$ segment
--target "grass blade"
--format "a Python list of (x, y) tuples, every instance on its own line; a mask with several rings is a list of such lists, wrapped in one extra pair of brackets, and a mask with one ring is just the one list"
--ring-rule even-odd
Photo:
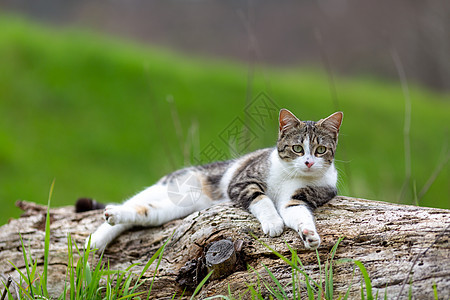
[(48, 200), (46, 218), (45, 233), (44, 256), (44, 260), (43, 273), (40, 281), (42, 290), (45, 297), (48, 298), (47, 282), (48, 278), (48, 270), (49, 256), (50, 234), (50, 205), (55, 183), (55, 178), (52, 182), (49, 193)]
[(162, 255), (166, 246), (172, 237), (174, 235), (172, 234), (161, 247), (157, 250), (146, 264), (138, 277), (134, 286), (131, 291), (131, 293), (134, 293), (137, 288), (143, 284), (143, 282), (140, 282), (142, 277), (149, 268), (158, 257), (158, 261), (149, 291), (148, 290), (148, 295), (147, 299), (148, 299), (151, 291), (156, 274), (156, 272), (160, 264), (162, 257)]
[[(294, 268), (300, 273), (306, 277), (308, 277), (320, 290), (321, 288), (313, 279), (308, 276), (308, 274), (296, 265), (292, 264), (292, 262), (281, 254), (272, 248), (262, 241), (257, 238), (253, 233), (251, 233), (249, 234), (264, 246), (268, 249), (274, 254), (285, 262), (290, 266), (293, 268)], [(292, 254), (293, 253), (293, 249), (288, 245), (287, 245)], [(300, 260), (300, 266), (303, 267), (301, 264)]]
[(340, 237), (333, 247), (330, 253), (331, 254), (331, 258), (327, 262), (325, 268), (325, 295), (326, 299), (333, 299), (334, 290), (333, 287), (333, 263), (336, 252), (338, 247), (340, 243), (343, 239), (343, 237)]
[[(320, 287), (323, 287), (322, 274), (322, 266), (318, 250), (316, 248), (316, 255), (318, 263), (319, 269), (319, 283)], [(311, 299), (310, 297), (309, 299)]]
[(279, 292), (278, 294), (273, 288), (274, 294), (274, 296), (278, 298), (279, 299), (286, 299), (287, 297), (287, 296), (282, 286), (278, 280), (274, 275), (267, 267), (266, 265), (262, 264), (265, 269), (270, 277), (277, 287)]
[[(295, 250), (286, 243), (286, 244), (292, 255), (295, 255), (297, 258), (298, 265), (290, 265), (296, 270), (305, 277), (305, 282), (307, 278), (311, 284), (311, 281), (315, 287), (316, 286), (319, 291), (323, 294), (322, 281), (321, 275), (320, 277), (320, 284), (318, 283), (314, 280), (304, 271), (304, 267), (302, 263)], [(320, 267), (320, 259), (317, 255), (318, 259), (318, 263)], [(316, 290), (312, 287), (311, 285), (312, 290)]]
[(331, 262), (327, 262), (325, 268), (325, 298), (329, 300), (332, 300), (333, 298), (333, 275), (332, 260)]
[[(70, 294), (70, 299), (73, 300), (75, 299), (75, 285), (76, 287), (75, 278), (74, 268), (73, 257), (73, 248), (71, 234), (69, 233), (67, 239), (68, 237), (68, 272), (69, 276)], [(89, 244), (90, 244), (90, 238), (89, 240)], [(88, 247), (89, 249), (89, 245), (88, 244)]]
[[(20, 275), (21, 280), (23, 279), (24, 281), (28, 283), (28, 277), (21, 271), (10, 261), (9, 262), (13, 267)], [(33, 296), (29, 293), (28, 292), (22, 284), (17, 284), (17, 285), (22, 292), (30, 299), (34, 299), (34, 296)]]
[[(252, 297), (251, 298), (251, 299), (255, 299), (264, 300), (264, 299), (261, 294), (261, 293), (256, 291), (253, 287), (252, 285), (246, 284), (249, 290)], [(192, 297), (191, 300), (193, 299)]]
[(24, 245), (22, 237), (23, 236), (19, 233), (20, 240), (21, 242), (22, 250), (24, 261), (25, 266), (27, 275), (24, 279), (27, 283), (29, 288), (30, 288), (30, 293), (33, 299), (35, 297), (32, 286), (33, 278), (31, 277), (29, 265), (26, 251)]
[[(297, 272), (294, 268), (290, 268), (292, 269), (292, 289), (292, 297), (293, 299), (297, 299)], [(297, 253), (294, 249), (294, 251), (291, 258), (292, 262), (293, 265), (297, 265), (297, 261), (298, 255), (297, 257)]]
[(153, 286), (156, 276), (156, 274), (159, 268), (162, 258), (163, 253), (166, 245), (168, 241), (165, 241), (167, 242), (163, 245), (162, 250), (158, 258), (158, 260), (152, 280), (148, 293), (147, 299), (149, 299), (150, 294), (152, 290)]
[(307, 291), (308, 298), (309, 300), (313, 300), (315, 299), (314, 292), (314, 291), (311, 285), (309, 278), (305, 278), (305, 280)]
[(212, 274), (214, 272), (212, 271), (210, 272), (206, 275), (196, 288), (193, 294), (190, 299), (193, 300), (194, 300), (195, 295), (200, 291), (203, 286)]
[[(350, 292), (352, 286), (350, 283), (349, 286), (346, 292), (346, 293), (342, 299), (343, 300), (347, 300), (349, 298)], [(352, 276), (350, 282), (353, 282), (354, 275), (356, 270), (356, 267), (353, 268)]]
[(116, 300), (120, 300), (125, 299), (130, 299), (134, 297), (137, 297), (143, 294), (145, 292), (137, 292), (135, 293), (129, 294), (121, 297)]
[[(367, 300), (373, 300), (372, 287), (370, 278), (368, 273), (364, 265), (360, 261), (356, 260), (353, 261), (360, 270), (362, 274), (364, 279), (367, 296)], [(363, 291), (360, 292), (363, 293)]]
[(434, 298), (435, 300), (439, 300), (438, 295), (437, 286), (435, 282), (433, 282), (433, 288)]

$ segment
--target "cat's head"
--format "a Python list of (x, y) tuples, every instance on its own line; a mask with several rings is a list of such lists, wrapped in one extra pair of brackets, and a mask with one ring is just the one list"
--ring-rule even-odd
[(320, 176), (333, 164), (335, 152), (338, 140), (338, 135), (343, 116), (343, 112), (337, 112), (324, 119), (319, 120), (318, 122), (308, 121), (301, 121), (289, 111), (285, 109), (281, 109), (279, 117), (279, 134), (277, 144), (278, 153), (280, 158), (285, 162), (289, 163), (296, 175), (305, 176)]

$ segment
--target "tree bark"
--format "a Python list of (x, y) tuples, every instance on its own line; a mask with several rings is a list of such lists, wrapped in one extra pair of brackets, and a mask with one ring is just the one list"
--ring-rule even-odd
[[(181, 220), (176, 220), (156, 228), (136, 228), (122, 235), (106, 249), (104, 258), (109, 260), (110, 268), (124, 270), (132, 264), (141, 263), (132, 269), (139, 274), (149, 259), (166, 240), (171, 238), (167, 245), (153, 285), (152, 294), (153, 299), (171, 299), (174, 294), (180, 295), (190, 279), (192, 288), (208, 273), (206, 257), (212, 257), (208, 251), (216, 241), (227, 240), (234, 243), (234, 249), (226, 248), (235, 266), (220, 276), (212, 277), (201, 290), (199, 298), (228, 293), (228, 285), (234, 296), (243, 295), (248, 288), (247, 284), (257, 284), (257, 276), (246, 268), (250, 266), (271, 283), (263, 264), (273, 273), (290, 294), (291, 268), (253, 237), (252, 233), (260, 240), (287, 257), (291, 257), (288, 245), (297, 250), (305, 270), (313, 279), (318, 280), (320, 275), (316, 252), (305, 249), (297, 233), (287, 229), (280, 237), (272, 238), (264, 235), (257, 220), (249, 213), (227, 202), (193, 214)], [(322, 240), (318, 253), (323, 266), (332, 248), (340, 237), (344, 237), (338, 248), (334, 259), (352, 259), (361, 261), (366, 268), (372, 281), (374, 295), (378, 292), (381, 299), (387, 293), (389, 299), (407, 299), (411, 289), (414, 299), (433, 299), (433, 285), (437, 288), (439, 299), (448, 299), (450, 295), (450, 210), (401, 205), (344, 197), (337, 197), (326, 205), (316, 210), (317, 228)], [(29, 254), (42, 266), (44, 253), (45, 221), (46, 207), (20, 201), (18, 205), (26, 212), (21, 218), (11, 221), (0, 228), (0, 272), (4, 277), (10, 275), (17, 280), (18, 275), (9, 261), (24, 271), (24, 263), (19, 233)], [(56, 296), (63, 291), (67, 268), (68, 233), (81, 248), (86, 238), (103, 222), (100, 210), (75, 214), (73, 206), (50, 209), (51, 227), (49, 272), (50, 292)], [(334, 265), (334, 290), (336, 295), (344, 295), (350, 286), (350, 299), (360, 298), (362, 278), (358, 270), (354, 273), (354, 264), (350, 262)], [(141, 286), (147, 289), (155, 272), (155, 263), (144, 275), (143, 280), (150, 279)], [(4, 291), (0, 280), (0, 295)], [(268, 295), (263, 285), (262, 294)], [(209, 262), (210, 270), (215, 268)], [(225, 263), (227, 269), (232, 264)]]

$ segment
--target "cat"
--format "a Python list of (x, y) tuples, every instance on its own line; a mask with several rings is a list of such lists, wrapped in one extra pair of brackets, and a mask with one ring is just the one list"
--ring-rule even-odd
[(105, 222), (90, 236), (91, 248), (96, 248), (101, 251), (120, 234), (134, 226), (158, 226), (175, 219), (182, 218), (194, 212), (202, 210), (222, 201), (232, 200), (249, 211), (259, 220), (263, 232), (272, 237), (281, 235), (285, 226), (298, 232), (302, 241), (307, 249), (317, 249), (321, 241), (316, 229), (313, 210), (329, 201), (337, 195), (337, 173), (334, 163), (334, 159), (343, 113), (337, 112), (317, 122), (309, 121), (301, 121), (287, 109), (281, 109), (279, 115), (279, 132), (276, 147), (258, 150), (236, 159), (180, 169), (162, 178), (157, 182), (120, 205), (107, 205), (104, 211)]

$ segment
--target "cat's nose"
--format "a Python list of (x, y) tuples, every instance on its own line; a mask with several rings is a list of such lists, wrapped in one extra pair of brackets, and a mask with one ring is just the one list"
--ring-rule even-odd
[(314, 162), (310, 161), (306, 161), (305, 164), (308, 168), (311, 168), (314, 164)]

